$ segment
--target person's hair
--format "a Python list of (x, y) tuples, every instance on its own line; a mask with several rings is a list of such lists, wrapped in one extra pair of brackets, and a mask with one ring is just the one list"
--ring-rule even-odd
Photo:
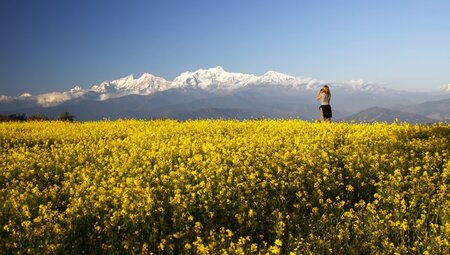
[(327, 88), (327, 92), (324, 93), (327, 93), (329, 96), (331, 93), (328, 85), (324, 85), (323, 88)]

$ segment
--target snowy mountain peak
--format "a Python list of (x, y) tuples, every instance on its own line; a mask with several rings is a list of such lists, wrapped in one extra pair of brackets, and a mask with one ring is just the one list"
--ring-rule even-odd
[(119, 87), (127, 87), (132, 86), (135, 80), (134, 81), (134, 77), (131, 73), (131, 75), (129, 75), (114, 81), (115, 85)]
[(282, 73), (276, 71), (270, 70), (271, 71), (267, 71), (263, 76), (289, 76)]
[(32, 94), (28, 93), (24, 93), (20, 95), (19, 98), (27, 98), (32, 97)]
[(207, 69), (200, 69), (194, 72), (185, 72), (180, 75), (174, 79), (173, 83), (173, 87), (195, 87), (203, 89), (212, 90), (227, 90), (234, 89), (245, 86), (252, 81), (256, 79), (256, 76), (248, 74), (236, 73), (231, 73), (224, 70), (221, 66), (216, 66), (218, 67)]
[(295, 79), (295, 77), (288, 75), (275, 71), (268, 71), (262, 76), (265, 77), (271, 78), (277, 80), (282, 80)]
[(301, 80), (293, 76), (287, 75), (279, 72), (273, 71), (269, 71), (259, 78), (259, 83), (269, 84), (282, 85), (286, 86), (287, 85), (297, 86), (302, 83)]
[(137, 79), (142, 80), (150, 80), (154, 78), (158, 78), (157, 77), (149, 73), (144, 73)]
[(205, 69), (201, 68), (193, 72), (194, 73), (204, 74), (207, 73), (213, 74), (217, 74), (221, 73), (226, 72), (221, 66), (216, 66), (216, 67)]
[(133, 75), (129, 75), (119, 79), (111, 81), (105, 81), (98, 85), (91, 86), (90, 92), (91, 91), (102, 94), (101, 99), (104, 100), (110, 98), (119, 97), (132, 94), (138, 94), (147, 95), (159, 91), (165, 90), (170, 88), (171, 83), (164, 79), (153, 75), (148, 73), (143, 73), (139, 78), (135, 79)]
[(220, 76), (226, 74), (230, 74), (230, 73), (225, 71), (221, 66), (218, 66), (214, 68), (204, 69), (200, 69), (189, 74), (201, 78), (205, 78), (207, 77), (212, 78)]
[(85, 91), (79, 86), (75, 86), (74, 88), (70, 89), (70, 93), (74, 94), (77, 93), (81, 93)]
[(212, 72), (225, 72), (225, 70), (220, 66), (215, 66), (217, 67), (206, 69)]
[(145, 73), (137, 79), (133, 81), (135, 82), (133, 83), (137, 83), (141, 85), (137, 87), (151, 87), (151, 84), (161, 84), (169, 82), (163, 78), (159, 77), (153, 75), (148, 73)]
[[(38, 104), (44, 106), (56, 105), (65, 101), (77, 98), (94, 98), (98, 100), (103, 100), (131, 95), (148, 95), (157, 92), (177, 88), (196, 88), (220, 93), (233, 91), (248, 86), (271, 85), (282, 86), (288, 88), (298, 89), (315, 90), (326, 83), (323, 81), (307, 77), (295, 77), (275, 71), (269, 71), (260, 76), (250, 74), (227, 72), (220, 65), (212, 68), (183, 72), (172, 81), (147, 73), (143, 73), (140, 77), (136, 78), (132, 75), (130, 75), (113, 80), (104, 81), (87, 89), (76, 86), (68, 91), (64, 92), (52, 92), (33, 96), (32, 94), (25, 93), (18, 97), (1, 96), (0, 101), (4, 102), (17, 99), (22, 100), (37, 100)], [(384, 88), (372, 82), (368, 82), (361, 80), (350, 80), (350, 81), (338, 83), (330, 81), (333, 90), (338, 87), (361, 91), (383, 91)], [(450, 83), (445, 90), (450, 92)]]

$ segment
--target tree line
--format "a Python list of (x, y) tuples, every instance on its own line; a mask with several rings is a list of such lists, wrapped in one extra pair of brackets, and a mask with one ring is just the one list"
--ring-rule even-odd
[(25, 113), (15, 114), (4, 115), (0, 115), (0, 122), (16, 121), (20, 122), (21, 121), (48, 121), (52, 120), (63, 121), (68, 121), (72, 122), (76, 118), (68, 112), (62, 112), (58, 117), (53, 119), (47, 116), (43, 115), (33, 115), (29, 117), (27, 117)]

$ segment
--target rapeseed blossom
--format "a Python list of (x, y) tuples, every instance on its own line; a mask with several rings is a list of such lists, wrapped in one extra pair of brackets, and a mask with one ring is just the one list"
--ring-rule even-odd
[(42, 254), (65, 253), (180, 254), (445, 254), (450, 253), (450, 127), (446, 124), (423, 125), (389, 124), (312, 123), (298, 120), (229, 121), (209, 120), (180, 122), (171, 120), (121, 120), (79, 123), (49, 122), (0, 123), (0, 250), (12, 253), (31, 253)]

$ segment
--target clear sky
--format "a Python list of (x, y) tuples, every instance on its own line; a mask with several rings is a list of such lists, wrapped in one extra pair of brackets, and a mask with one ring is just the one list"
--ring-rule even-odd
[(249, 73), (260, 75), (269, 70), (274, 70), (291, 75), (338, 81), (357, 79), (382, 83), (387, 87), (415, 91), (427, 91), (438, 90), (450, 81), (450, 0), (223, 0), (150, 0), (146, 1), (88, 0), (0, 0), (0, 94), (13, 95), (29, 92), (34, 94), (52, 91), (64, 91), (76, 85), (87, 88), (104, 80), (111, 80), (130, 74), (137, 76), (147, 72), (170, 80), (182, 72), (222, 65), (226, 71)]

